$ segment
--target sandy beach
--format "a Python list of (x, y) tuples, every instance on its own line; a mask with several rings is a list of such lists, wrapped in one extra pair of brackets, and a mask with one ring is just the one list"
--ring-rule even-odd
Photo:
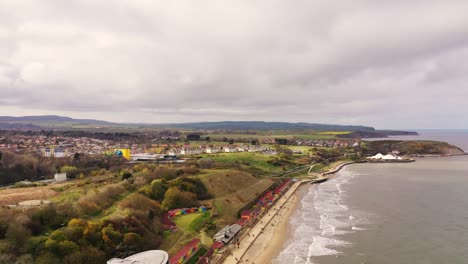
[[(297, 195), (296, 192), (305, 181), (298, 182), (295, 182), (291, 187), (268, 211), (259, 221), (255, 226), (247, 230), (247, 234), (244, 234), (240, 239), (239, 247), (233, 247), (230, 255), (225, 260), (223, 263), (227, 264), (236, 263), (271, 263), (271, 261), (287, 238), (287, 232), (289, 217), (295, 210), (295, 206), (300, 199)], [(266, 254), (262, 253), (263, 256), (259, 256), (261, 252), (267, 249), (270, 253)], [(276, 248), (271, 251), (270, 247)], [(276, 234), (277, 231), (282, 234)], [(264, 257), (266, 259), (264, 260), (260, 258)], [(270, 242), (275, 241), (275, 243)]]
[[(297, 207), (303, 196), (304, 185), (301, 186), (301, 182), (296, 182), (287, 193), (280, 198), (277, 202), (261, 219), (255, 226), (249, 229), (247, 234), (243, 235), (240, 239), (240, 247), (232, 247), (231, 255), (229, 255), (223, 263), (227, 264), (236, 263), (250, 263), (265, 264), (272, 263), (273, 259), (279, 254), (283, 246), (287, 241), (289, 237), (290, 226), (289, 224), (292, 214), (296, 211)], [(347, 162), (338, 164), (314, 180), (303, 180), (302, 183), (309, 184), (314, 182), (318, 183), (327, 180), (344, 167), (355, 162)]]
[(289, 222), (292, 215), (296, 210), (302, 196), (301, 191), (304, 187), (303, 185), (294, 193), (279, 211), (278, 213), (266, 227), (263, 234), (260, 235), (251, 246), (242, 259), (242, 263), (252, 263), (263, 264), (272, 263), (272, 260), (278, 255), (282, 248), (284, 243), (288, 240), (290, 227)]

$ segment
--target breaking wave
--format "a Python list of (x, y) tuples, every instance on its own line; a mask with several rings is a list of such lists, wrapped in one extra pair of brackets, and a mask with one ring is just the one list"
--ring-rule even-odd
[(358, 174), (349, 171), (345, 169), (340, 172), (338, 177), (318, 185), (312, 185), (306, 192), (296, 212), (291, 219), (290, 224), (292, 229), (290, 238), (285, 247), (272, 263), (278, 264), (285, 263), (305, 263), (312, 264), (314, 257), (329, 255), (336, 255), (341, 253), (340, 248), (349, 247), (351, 243), (340, 238), (341, 235), (366, 229), (361, 227), (367, 223), (366, 217), (361, 213), (350, 208), (345, 204), (346, 200), (346, 187)]

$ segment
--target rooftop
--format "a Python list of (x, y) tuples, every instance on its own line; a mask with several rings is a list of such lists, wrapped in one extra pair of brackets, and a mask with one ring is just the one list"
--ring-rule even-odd
[(160, 250), (149, 250), (151, 251), (147, 251), (135, 254), (124, 259), (114, 258), (107, 261), (107, 264), (164, 264), (168, 263), (169, 257), (167, 253), (167, 252)]

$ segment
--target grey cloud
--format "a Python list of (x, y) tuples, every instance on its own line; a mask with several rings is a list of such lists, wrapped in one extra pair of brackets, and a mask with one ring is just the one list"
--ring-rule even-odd
[(464, 106), (468, 93), (466, 71), (468, 67), (468, 18), (463, 11), (468, 10), (467, 1), (375, 1), (369, 0), (347, 1), (221, 1), (135, 1), (131, 0), (101, 1), (74, 0), (68, 1), (51, 0), (38, 2), (9, 0), (0, 2), (0, 113), (9, 115), (53, 113), (88, 118), (100, 118), (112, 121), (147, 122), (171, 122), (217, 120), (267, 120), (362, 124), (388, 128), (420, 127), (425, 128), (445, 127), (466, 128), (468, 112)]

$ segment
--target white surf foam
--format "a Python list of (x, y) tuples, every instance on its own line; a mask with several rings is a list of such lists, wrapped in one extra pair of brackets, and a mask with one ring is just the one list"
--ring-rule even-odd
[(313, 258), (318, 256), (333, 255), (341, 254), (340, 248), (349, 247), (351, 243), (340, 238), (340, 235), (353, 232), (357, 232), (365, 229), (360, 227), (365, 224), (363, 215), (346, 205), (347, 186), (357, 175), (345, 169), (341, 171), (339, 176), (327, 182), (317, 185), (311, 186), (304, 196), (297, 211), (291, 219), (292, 235), (285, 248), (274, 261), (275, 264), (289, 263), (313, 263)]

